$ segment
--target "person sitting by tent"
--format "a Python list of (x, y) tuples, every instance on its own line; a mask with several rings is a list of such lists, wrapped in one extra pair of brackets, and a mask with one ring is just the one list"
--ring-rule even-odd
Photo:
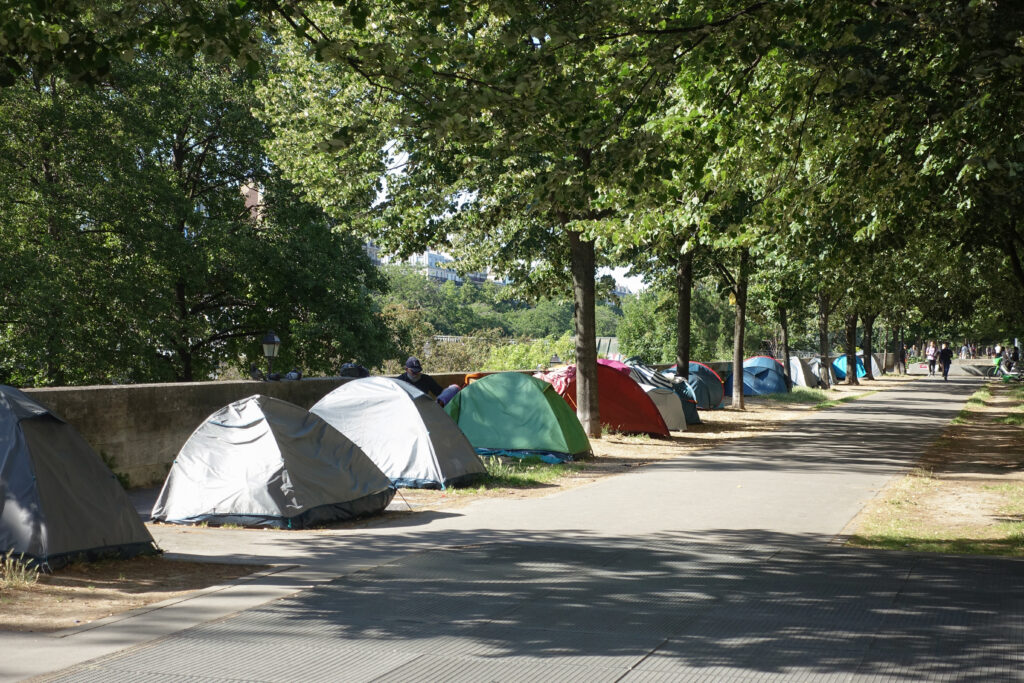
[(414, 386), (421, 391), (436, 399), (442, 392), (442, 388), (430, 375), (423, 373), (423, 368), (419, 359), (412, 356), (406, 360), (405, 364), (406, 372), (395, 378), (399, 380), (404, 381)]

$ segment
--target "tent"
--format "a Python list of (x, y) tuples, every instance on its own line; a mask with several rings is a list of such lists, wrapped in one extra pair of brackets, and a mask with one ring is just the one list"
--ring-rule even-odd
[[(752, 396), (788, 392), (788, 386), (781, 362), (768, 356), (754, 356), (745, 360), (743, 364), (743, 395)], [(726, 395), (732, 396), (733, 379), (731, 376), (726, 382), (725, 391)]]
[(445, 406), (445, 410), (463, 432), (478, 452), (487, 451), (519, 456), (544, 453), (556, 460), (571, 460), (573, 456), (589, 453), (591, 448), (585, 432), (576, 415), (555, 391), (548, 382), (522, 373), (503, 372), (488, 375), (476, 380), (464, 388)]
[(641, 383), (639, 385), (655, 405), (669, 430), (676, 431), (685, 431), (687, 423), (681, 398), (673, 389)]
[(794, 386), (802, 386), (812, 388), (818, 388), (822, 386), (821, 378), (813, 371), (810, 360), (794, 356), (790, 356), (790, 376)]
[(631, 366), (623, 361), (600, 358), (597, 361), (598, 364), (609, 367), (626, 376), (630, 376), (632, 370)]
[(631, 369), (630, 377), (641, 385), (645, 384), (674, 390), (679, 397), (687, 424), (700, 424), (697, 402), (692, 386), (680, 377), (666, 375), (652, 367), (644, 364), (638, 357), (630, 357), (625, 361)]
[[(847, 375), (847, 357), (844, 354), (833, 359), (832, 364), (833, 370), (836, 376), (839, 380), (845, 380)], [(865, 377), (867, 373), (863, 362), (863, 358), (859, 356), (856, 359), (856, 373), (858, 378)]]
[(822, 363), (821, 358), (816, 356), (806, 360), (811, 372), (817, 379), (819, 387), (826, 389), (837, 383), (838, 379), (836, 375), (835, 370), (831, 363)]
[(0, 556), (10, 551), (48, 572), (80, 558), (89, 560), (107, 557), (129, 557), (160, 552), (115, 475), (75, 429), (24, 393), (11, 387), (0, 385)]
[(319, 523), (358, 518), (383, 512), (394, 495), (396, 489), (359, 447), (319, 417), (300, 407), (278, 399), (257, 395), (233, 403), (212, 414), (198, 427), (178, 453), (151, 514), (154, 520), (184, 524), (203, 522), (285, 528), (303, 528)]
[(690, 360), (689, 367), (688, 381), (693, 390), (699, 409), (712, 409), (721, 407), (725, 396), (724, 387), (724, 382), (719, 374), (709, 366), (703, 363)]
[[(607, 366), (598, 363), (597, 368), (597, 378), (600, 419), (601, 424), (617, 431), (628, 433), (644, 433), (659, 436), (669, 436), (669, 430), (657, 407), (654, 403), (634, 380)], [(542, 375), (542, 379), (549, 381), (575, 412), (576, 408), (577, 367), (573, 365), (566, 368)]]
[(370, 377), (351, 381), (330, 392), (309, 410), (354, 442), (397, 487), (440, 488), (459, 484), (486, 474), (484, 465), (465, 436), (436, 401), (409, 383), (384, 377)]

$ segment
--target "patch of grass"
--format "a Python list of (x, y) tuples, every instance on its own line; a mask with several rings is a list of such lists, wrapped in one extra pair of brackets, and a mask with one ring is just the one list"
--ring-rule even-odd
[(24, 588), (34, 584), (38, 581), (39, 570), (30, 559), (26, 561), (23, 553), (15, 557), (13, 549), (0, 557), (0, 588), (9, 589)]
[(873, 512), (857, 534), (850, 537), (849, 544), (861, 547), (914, 552), (1024, 556), (1024, 483), (1018, 482), (982, 486), (984, 490), (1000, 494), (1004, 503), (999, 511), (1004, 519), (998, 523), (982, 527), (954, 528), (928, 526), (914, 520), (912, 511), (917, 506), (921, 497), (942, 484), (927, 469), (917, 469), (890, 488), (882, 506)]
[(956, 417), (951, 420), (951, 424), (960, 425), (967, 424), (969, 420), (968, 420), (970, 412), (966, 407), (960, 411)]
[[(976, 406), (981, 407), (985, 406), (987, 401), (991, 400), (992, 396), (990, 389), (987, 387), (983, 387), (977, 391), (967, 400), (966, 405), (969, 406)], [(1024, 389), (1019, 389), (1014, 391), (1024, 391)]]
[(1011, 398), (1020, 401), (1024, 402), (1024, 387), (1018, 387), (1013, 389), (1010, 393)]
[(996, 419), (996, 422), (1000, 424), (1013, 425), (1017, 426), (1024, 425), (1024, 413), (1021, 413), (1012, 413), (1004, 417)]
[(820, 389), (798, 386), (793, 388), (790, 392), (783, 392), (764, 395), (760, 398), (775, 402), (786, 403), (823, 403), (828, 401), (828, 393)]
[(496, 456), (484, 458), (487, 474), (475, 487), (452, 489), (453, 493), (470, 494), (481, 493), (487, 490), (506, 488), (535, 488), (545, 486), (579, 469), (581, 465), (574, 463), (553, 464), (545, 463), (537, 457), (531, 457), (520, 459), (507, 459)]

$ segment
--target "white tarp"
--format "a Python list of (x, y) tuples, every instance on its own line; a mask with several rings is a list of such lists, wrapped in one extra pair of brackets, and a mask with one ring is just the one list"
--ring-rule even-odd
[(377, 466), (398, 487), (445, 487), (487, 473), (483, 463), (468, 440), (448, 414), (429, 396), (408, 383), (384, 377), (369, 377), (348, 382), (321, 399), (311, 410), (358, 445)]
[(395, 494), (392, 484), (353, 442), (315, 415), (298, 406), (276, 399), (258, 395), (231, 404), (210, 416), (198, 427), (177, 455), (152, 513), (154, 520), (181, 523), (210, 522), (272, 527), (301, 528), (320, 522), (351, 519), (382, 512)]
[(669, 430), (674, 431), (686, 431), (686, 421), (680, 397), (674, 390), (663, 387), (658, 387), (640, 382), (641, 387), (657, 407)]

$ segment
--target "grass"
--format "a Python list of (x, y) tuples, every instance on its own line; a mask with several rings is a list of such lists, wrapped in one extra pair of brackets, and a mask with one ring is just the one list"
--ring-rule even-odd
[(581, 465), (573, 463), (547, 464), (535, 456), (521, 459), (506, 459), (494, 456), (484, 458), (487, 474), (475, 487), (452, 489), (454, 493), (470, 494), (481, 493), (490, 489), (507, 488), (520, 489), (546, 486), (569, 473), (579, 469)]
[(34, 566), (32, 561), (25, 561), (23, 553), (15, 558), (13, 548), (0, 558), (0, 588), (8, 589), (24, 588), (37, 583), (39, 572), (38, 568)]
[[(987, 387), (983, 387), (977, 391), (967, 400), (966, 405), (969, 407), (973, 406), (978, 407), (983, 407), (987, 405), (987, 401), (991, 400), (992, 396), (990, 389)], [(1024, 391), (1024, 388), (1014, 390), (1014, 394)], [(1024, 392), (1019, 397), (1019, 398), (1024, 399)], [(1016, 395), (1013, 397), (1018, 398)]]
[(820, 389), (798, 386), (793, 388), (790, 392), (783, 392), (764, 395), (761, 397), (770, 401), (784, 403), (822, 403), (828, 401), (828, 393)]
[(997, 423), (1002, 424), (1019, 426), (1024, 424), (1024, 413), (1015, 412), (996, 420)]

